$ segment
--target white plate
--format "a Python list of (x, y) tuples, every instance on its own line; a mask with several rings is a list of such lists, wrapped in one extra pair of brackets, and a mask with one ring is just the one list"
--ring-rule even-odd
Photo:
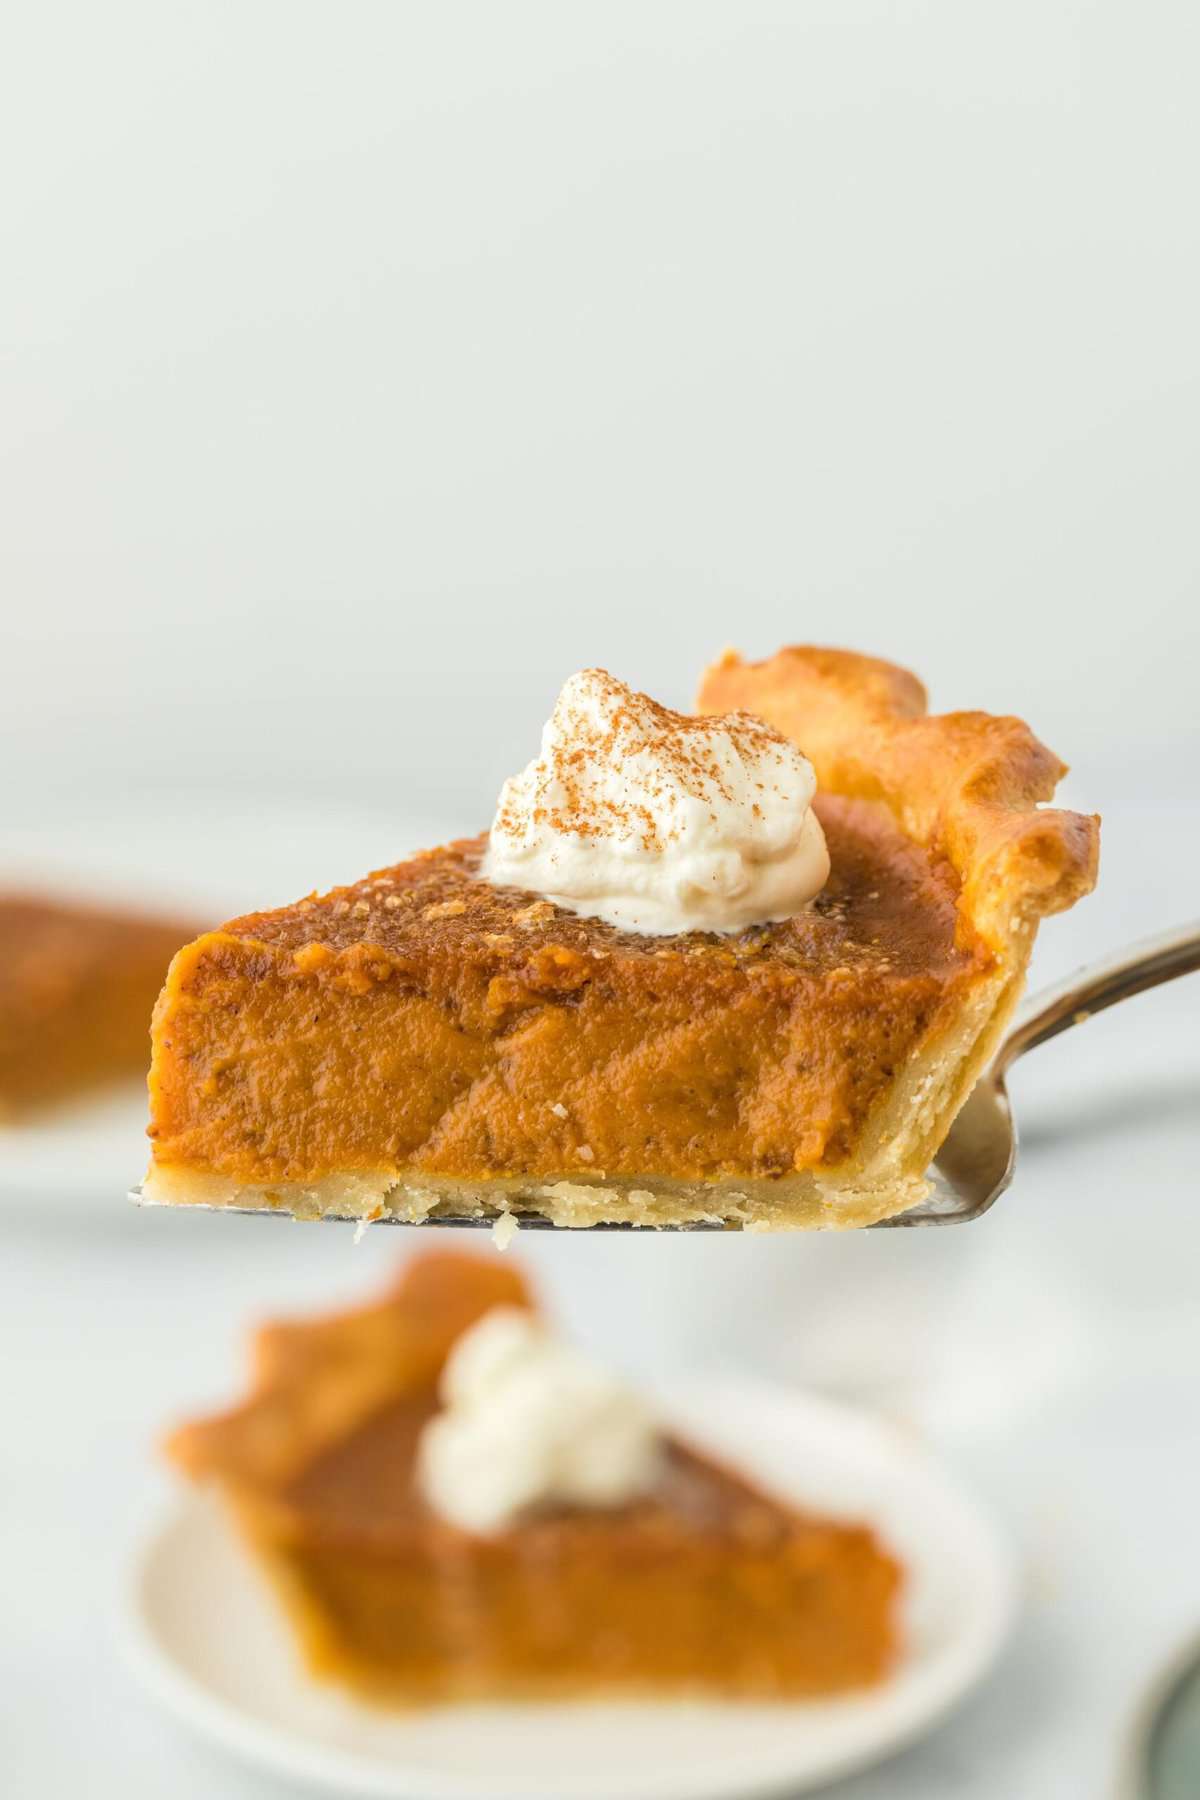
[(454, 1707), (412, 1715), (376, 1713), (309, 1682), (298, 1669), (286, 1627), (215, 1507), (192, 1499), (145, 1541), (132, 1571), (126, 1634), (133, 1665), (155, 1696), (195, 1729), (263, 1768), (340, 1795), (392, 1796), (396, 1800), (662, 1800), (735, 1800), (797, 1792), (882, 1758), (929, 1728), (987, 1672), (1013, 1617), (1015, 1586), (1012, 1560), (986, 1519), (946, 1473), (884, 1423), (816, 1399), (746, 1381), (725, 1380), (664, 1397), (663, 1413), (674, 1426), (796, 1500), (875, 1524), (907, 1565), (906, 1653), (893, 1677), (878, 1690), (831, 1702), (774, 1705), (654, 1704)]

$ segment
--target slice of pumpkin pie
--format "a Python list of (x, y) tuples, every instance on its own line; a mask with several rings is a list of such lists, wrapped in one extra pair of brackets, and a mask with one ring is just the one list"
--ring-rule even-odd
[(928, 717), (920, 683), (892, 665), (844, 652), (793, 648), (758, 666), (728, 656), (704, 676), (698, 715), (675, 714), (595, 669), (567, 682), (533, 762), (504, 787), (491, 833), (431, 850), (324, 895), (237, 919), (187, 946), (174, 961), (154, 1019), (148, 1199), (359, 1217), (539, 1213), (559, 1224), (715, 1222), (761, 1229), (866, 1225), (910, 1207), (927, 1193), (926, 1171), (1014, 1010), (1041, 917), (1072, 905), (1095, 881), (1098, 821), (1045, 807), (1064, 768), (1019, 720), (971, 712)]

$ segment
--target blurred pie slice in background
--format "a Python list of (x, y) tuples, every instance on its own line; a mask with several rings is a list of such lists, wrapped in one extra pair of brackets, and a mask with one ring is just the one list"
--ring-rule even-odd
[(0, 895), (0, 1119), (22, 1119), (40, 1109), (114, 1082), (143, 1075), (148, 1062), (150, 1017), (172, 955), (195, 932), (195, 922), (154, 916), (62, 897), (12, 892)]
[[(838, 1693), (881, 1681), (895, 1662), (901, 1570), (867, 1525), (838, 1523), (798, 1509), (669, 1433), (661, 1437), (661, 1460), (637, 1495), (603, 1504), (542, 1500), (487, 1530), (463, 1528), (434, 1507), (421, 1474), (425, 1428), (445, 1418), (442, 1367), (456, 1342), (496, 1311), (533, 1306), (521, 1276), (496, 1260), (433, 1252), (410, 1263), (391, 1292), (373, 1306), (323, 1319), (268, 1325), (256, 1336), (254, 1389), (246, 1403), (222, 1415), (185, 1424), (168, 1441), (169, 1456), (194, 1479), (215, 1483), (286, 1609), (310, 1672), (376, 1702), (404, 1706), (479, 1699), (701, 1694), (762, 1700)], [(504, 1419), (516, 1429), (531, 1408), (514, 1403)]]

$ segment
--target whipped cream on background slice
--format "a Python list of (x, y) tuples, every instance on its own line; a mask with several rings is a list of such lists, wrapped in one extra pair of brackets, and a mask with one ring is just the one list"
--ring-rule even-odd
[(627, 930), (659, 935), (699, 930), (728, 933), (793, 915), (815, 897), (829, 876), (829, 859), (821, 826), (811, 808), (817, 785), (813, 768), (798, 748), (770, 726), (746, 713), (698, 717), (673, 712), (596, 668), (574, 674), (565, 684), (543, 732), (540, 755), (504, 785), (480, 873), (494, 884), (530, 890), (579, 915), (596, 917)]
[(661, 1467), (661, 1439), (651, 1415), (637, 1394), (556, 1338), (527, 1310), (498, 1306), (458, 1339), (445, 1363), (439, 1391), (445, 1408), (426, 1425), (418, 1448), (418, 1479), (428, 1504), (451, 1524), (482, 1535), (501, 1530), (531, 1508), (554, 1503), (606, 1508), (629, 1501), (653, 1486)]

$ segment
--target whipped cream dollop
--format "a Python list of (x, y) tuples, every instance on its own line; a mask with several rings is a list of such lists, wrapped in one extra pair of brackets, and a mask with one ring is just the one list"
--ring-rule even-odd
[(661, 1437), (640, 1396), (558, 1340), (528, 1310), (500, 1306), (489, 1312), (457, 1340), (443, 1369), (440, 1392), (444, 1407), (424, 1428), (418, 1450), (418, 1480), (427, 1503), (452, 1525), (483, 1535), (501, 1530), (531, 1508), (554, 1504), (611, 1508), (650, 1489), (661, 1469)]
[(699, 930), (726, 933), (791, 916), (813, 899), (828, 878), (829, 860), (822, 829), (811, 808), (817, 784), (811, 763), (790, 740), (753, 715), (693, 716), (673, 712), (599, 669), (587, 669), (567, 680), (542, 735), (540, 755), (504, 784), (480, 873), (494, 884), (531, 890), (572, 912), (601, 919), (626, 930), (661, 935)]

